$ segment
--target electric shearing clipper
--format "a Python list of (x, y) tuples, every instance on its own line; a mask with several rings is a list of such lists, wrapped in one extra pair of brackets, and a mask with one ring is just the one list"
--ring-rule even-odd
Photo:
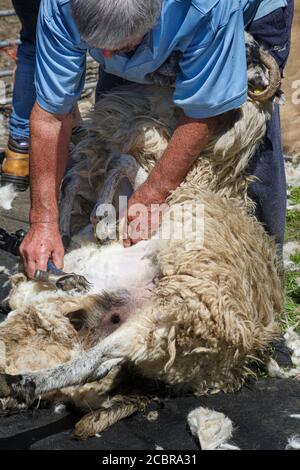
[[(50, 261), (48, 263), (48, 272), (37, 270), (35, 274), (35, 280), (49, 286), (65, 291), (75, 290), (78, 292), (85, 292), (90, 289), (91, 285), (84, 276), (78, 275), (74, 273), (66, 273), (59, 269)], [(16, 256), (20, 256), (19, 249), (22, 242), (26, 234), (25, 230), (19, 230), (14, 234), (10, 234), (5, 230), (0, 228), (0, 249), (10, 253)]]

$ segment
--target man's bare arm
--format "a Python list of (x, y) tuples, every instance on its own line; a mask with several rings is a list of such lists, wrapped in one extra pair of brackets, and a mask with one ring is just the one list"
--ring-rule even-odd
[(45, 111), (36, 104), (33, 110), (30, 123), (31, 128), (30, 153), (30, 176), (31, 200), (30, 223), (34, 224), (42, 222), (57, 222), (59, 217), (57, 204), (60, 185), (67, 165), (70, 139), (72, 130), (72, 114), (57, 116)]
[(187, 117), (182, 118), (170, 141), (169, 145), (161, 159), (157, 163), (148, 178), (148, 183), (153, 187), (161, 194), (166, 197), (182, 183), (191, 167), (204, 148), (205, 148), (220, 122), (220, 116), (201, 120)]
[[(185, 178), (189, 170), (197, 158), (208, 143), (211, 137), (221, 122), (223, 115), (211, 118), (202, 120), (183, 117), (178, 125), (166, 150), (162, 157), (156, 164), (145, 183), (134, 193), (129, 202), (128, 209), (137, 204), (143, 204), (149, 208), (153, 204), (163, 204), (171, 192), (177, 188)], [(134, 243), (141, 241), (128, 238), (124, 242), (124, 246), (127, 247)], [(135, 217), (128, 217), (128, 223), (132, 222)], [(145, 231), (151, 234), (151, 226)]]
[(60, 185), (67, 165), (73, 119), (72, 114), (59, 116), (48, 113), (36, 104), (31, 115), (30, 166), (31, 206), (30, 215), (30, 229), (20, 249), (24, 262), (26, 271), (29, 277), (33, 277), (37, 269), (46, 270), (48, 261), (50, 257), (58, 267), (63, 267), (63, 260), (64, 252), (58, 225), (59, 216), (58, 205), (58, 197)]

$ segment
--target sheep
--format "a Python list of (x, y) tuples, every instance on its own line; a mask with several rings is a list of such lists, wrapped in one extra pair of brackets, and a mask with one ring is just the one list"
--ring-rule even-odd
[[(283, 303), (282, 274), (274, 243), (254, 216), (254, 204), (247, 196), (247, 188), (252, 179), (247, 172), (248, 163), (263, 138), (272, 110), (271, 100), (257, 102), (250, 98), (240, 109), (227, 113), (212, 139), (190, 170), (184, 182), (168, 198), (168, 209), (163, 217), (161, 231), (173, 220), (176, 230), (181, 229), (183, 208), (191, 227), (199, 222), (199, 206), (204, 207), (203, 234), (193, 231), (181, 238), (174, 236), (167, 240), (156, 236), (126, 250), (119, 241), (108, 242), (101, 207), (104, 202), (114, 202), (117, 196), (130, 193), (142, 183), (164, 151), (181, 114), (172, 101), (172, 92), (169, 87), (130, 85), (113, 90), (97, 104), (88, 124), (88, 136), (77, 148), (75, 158), (78, 162), (67, 177), (63, 187), (61, 205), (61, 226), (65, 239), (71, 239), (71, 249), (65, 258), (65, 271), (84, 275), (91, 284), (89, 292), (62, 292), (26, 279), (20, 274), (13, 278), (9, 304), (12, 311), (7, 320), (0, 327), (0, 341), (5, 345), (6, 357), (0, 373), (0, 398), (30, 402), (40, 396), (58, 400), (70, 400), (84, 410), (93, 410), (76, 425), (76, 435), (83, 438), (97, 434), (114, 422), (148, 406), (149, 398), (137, 395), (133, 383), (140, 376), (150, 395), (154, 390), (150, 384), (157, 381), (175, 391), (190, 391), (196, 394), (221, 391), (232, 392), (239, 389), (252, 372), (250, 366), (254, 360), (264, 361), (268, 355), (269, 346), (279, 333), (278, 322)], [(126, 397), (118, 394), (125, 382), (127, 389)], [(118, 229), (109, 218), (109, 231)]]

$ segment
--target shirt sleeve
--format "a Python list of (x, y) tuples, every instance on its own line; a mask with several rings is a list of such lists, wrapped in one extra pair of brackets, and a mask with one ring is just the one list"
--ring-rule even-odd
[(42, 0), (37, 29), (37, 42), (36, 65), (35, 80), (37, 97), (37, 101), (40, 106), (47, 111), (54, 114), (65, 114), (71, 112), (80, 96), (84, 85), (86, 65), (86, 54), (87, 50), (81, 42), (79, 33), (72, 19), (69, 4), (69, 2), (55, 2), (51, 3), (47, 0)]
[(244, 20), (242, 8), (230, 13), (225, 24), (214, 27), (210, 22), (209, 33), (205, 33), (205, 45), (202, 39), (204, 35), (200, 27), (196, 33), (191, 43), (184, 52), (180, 65), (180, 72), (177, 78), (175, 94), (173, 98), (176, 105), (182, 108), (187, 116), (193, 118), (207, 118), (219, 115), (239, 107), (246, 102), (248, 89), (246, 55), (244, 33)]

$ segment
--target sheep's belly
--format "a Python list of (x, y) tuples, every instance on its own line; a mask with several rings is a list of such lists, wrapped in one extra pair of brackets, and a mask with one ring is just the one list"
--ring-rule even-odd
[(152, 285), (154, 278), (158, 275), (159, 269), (153, 260), (153, 255), (155, 251), (155, 244), (151, 241), (146, 241), (126, 249), (117, 243), (99, 248), (91, 245), (75, 250), (65, 257), (65, 270), (68, 272), (75, 272), (86, 277), (92, 285), (93, 292), (100, 293), (104, 291), (111, 292), (124, 289), (130, 292), (140, 292)]

